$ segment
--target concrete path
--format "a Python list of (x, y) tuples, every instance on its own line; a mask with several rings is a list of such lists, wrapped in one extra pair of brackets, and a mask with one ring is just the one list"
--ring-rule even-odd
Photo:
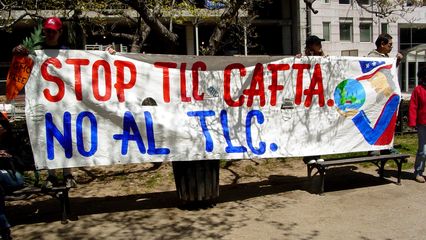
[(243, 240), (274, 239), (280, 240), (285, 239), (342, 239), (375, 240), (426, 239), (426, 184), (421, 184), (411, 181), (409, 172), (404, 172), (401, 186), (395, 184), (395, 171), (386, 171), (387, 177), (383, 180), (379, 179), (373, 168), (357, 170), (352, 167), (343, 167), (330, 171), (326, 179), (326, 193), (320, 196), (314, 193), (318, 179), (310, 180), (305, 177), (305, 168), (300, 168), (296, 173), (274, 174), (263, 180), (237, 184), (222, 185), (220, 198), (214, 207), (189, 211), (182, 209), (174, 191), (155, 192), (123, 196), (81, 197), (75, 192), (71, 192), (72, 210), (80, 218), (65, 225), (60, 223), (55, 200), (48, 199), (27, 205), (8, 206), (8, 213), (15, 225), (12, 229), (15, 239), (161, 239), (169, 240), (184, 239), (239, 239)]

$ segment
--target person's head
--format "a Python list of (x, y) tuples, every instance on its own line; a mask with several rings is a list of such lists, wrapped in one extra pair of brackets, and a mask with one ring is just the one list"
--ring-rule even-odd
[(377, 46), (377, 51), (381, 53), (386, 54), (390, 53), (392, 50), (393, 45), (392, 38), (389, 34), (385, 33), (383, 33), (379, 35), (375, 42), (376, 48)]
[(417, 74), (418, 80), (419, 83), (426, 86), (426, 67), (422, 67), (418, 72)]
[(45, 20), (43, 24), (43, 31), (45, 38), (45, 44), (48, 46), (55, 46), (59, 44), (59, 39), (62, 33), (62, 23), (60, 19), (56, 17), (50, 17)]
[(305, 55), (314, 56), (323, 56), (324, 54), (322, 50), (322, 46), (321, 42), (325, 40), (318, 37), (319, 36), (312, 35), (310, 36), (308, 36), (305, 42), (306, 47), (305, 48)]

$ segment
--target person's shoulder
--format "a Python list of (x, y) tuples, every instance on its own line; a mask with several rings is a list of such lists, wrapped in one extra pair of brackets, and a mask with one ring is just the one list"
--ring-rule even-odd
[(411, 94), (413, 95), (417, 95), (423, 93), (421, 92), (425, 92), (426, 94), (426, 86), (420, 84), (415, 87), (414, 88)]
[(367, 56), (370, 57), (382, 57), (384, 56), (375, 49), (373, 50), (371, 50), (368, 54)]

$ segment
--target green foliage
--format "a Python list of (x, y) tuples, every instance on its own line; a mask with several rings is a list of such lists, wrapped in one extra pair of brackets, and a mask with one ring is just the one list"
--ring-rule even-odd
[(350, 153), (333, 154), (329, 155), (323, 156), (321, 156), (321, 158), (326, 159), (343, 158), (348, 158), (364, 156), (366, 155), (366, 152), (352, 152)]
[(255, 166), (251, 165), (246, 165), (244, 168), (244, 172), (251, 176), (256, 174), (257, 170), (257, 168)]
[[(412, 161), (408, 161), (407, 163), (403, 163), (402, 168), (404, 170), (412, 170), (414, 167), (414, 162)], [(393, 161), (388, 161), (386, 165), (390, 167), (391, 169), (395, 169), (397, 168), (397, 164)]]
[(154, 189), (162, 180), (164, 176), (162, 176), (160, 172), (157, 171), (152, 174), (148, 176), (147, 177), (146, 181), (144, 185), (146, 188), (150, 189)]
[(220, 160), (220, 168), (225, 168), (227, 164), (227, 161), (225, 160)]
[(397, 135), (395, 136), (394, 147), (400, 152), (405, 154), (416, 155), (418, 144), (417, 134), (405, 134), (403, 135)]
[(31, 33), (30, 37), (25, 38), (22, 44), (25, 47), (29, 50), (31, 54), (34, 54), (34, 50), (36, 50), (41, 49), (41, 45), (44, 41), (44, 37), (42, 33), (42, 25), (40, 22), (37, 27), (35, 29), (33, 33)]

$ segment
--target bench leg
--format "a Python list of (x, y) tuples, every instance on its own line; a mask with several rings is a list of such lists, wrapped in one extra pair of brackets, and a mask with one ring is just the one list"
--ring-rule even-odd
[(312, 170), (314, 169), (314, 165), (313, 167), (312, 164), (308, 164), (307, 167), (307, 175), (310, 179), (312, 175)]
[(380, 178), (384, 178), (384, 168), (387, 161), (387, 159), (384, 159), (380, 161), (379, 174)]
[(397, 176), (397, 184), (400, 185), (401, 183), (401, 177), (402, 169), (402, 165), (404, 161), (404, 159), (395, 159), (395, 161), (397, 165), (398, 169)]
[(64, 224), (68, 223), (68, 217), (70, 213), (70, 206), (69, 201), (68, 190), (61, 191), (63, 192), (58, 193), (58, 197), (60, 201), (62, 215), (61, 216), (61, 223)]
[(317, 168), (320, 174), (320, 189), (319, 194), (323, 194), (324, 192), (325, 172), (326, 169), (324, 167), (318, 166)]
[(68, 220), (69, 219), (71, 215), (70, 204), (69, 198), (69, 194), (68, 189), (65, 193), (64, 197), (65, 205), (65, 209)]
[(40, 177), (39, 170), (34, 170), (34, 176), (35, 180), (34, 182), (34, 186), (41, 186), (40, 181)]

